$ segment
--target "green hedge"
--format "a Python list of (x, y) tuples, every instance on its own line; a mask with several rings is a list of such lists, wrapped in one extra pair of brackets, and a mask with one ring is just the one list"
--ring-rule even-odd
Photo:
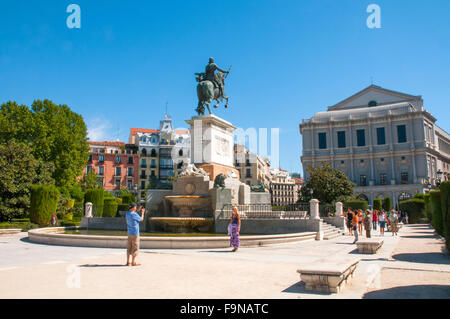
[(441, 200), (440, 191), (430, 191), (430, 203), (432, 215), (431, 223), (436, 232), (440, 235), (444, 235), (444, 229), (441, 206)]
[(385, 197), (383, 201), (382, 208), (386, 211), (390, 211), (392, 208), (392, 202), (391, 197), (387, 196), (388, 197)]
[(104, 201), (104, 190), (100, 188), (96, 188), (98, 189), (88, 189), (85, 194), (85, 203), (90, 202), (93, 204), (93, 216), (96, 217), (102, 217), (103, 213)]
[(129, 205), (127, 204), (123, 205), (122, 203), (122, 205), (118, 205), (118, 211), (128, 211), (129, 209)]
[(428, 220), (425, 211), (425, 205), (424, 200), (415, 198), (409, 200), (401, 201), (399, 205), (399, 209), (402, 211), (406, 211), (408, 214), (408, 220), (410, 224), (424, 223), (428, 223)]
[(441, 202), (442, 216), (444, 227), (444, 236), (446, 239), (446, 244), (448, 252), (450, 252), (450, 181), (445, 181), (447, 182), (442, 182), (440, 186), (441, 196)]
[(373, 201), (373, 209), (376, 210), (381, 211), (382, 209), (382, 200), (379, 198), (375, 198)]
[(14, 222), (16, 223), (2, 222), (4, 223), (0, 223), (0, 229), (20, 229), (25, 232), (29, 230), (32, 229), (41, 227), (37, 224), (29, 222)]
[(104, 201), (103, 217), (115, 217), (117, 213), (118, 209), (118, 204), (115, 198), (106, 198)]
[(349, 200), (345, 202), (344, 203), (344, 209), (346, 210), (349, 208), (353, 210), (361, 209), (364, 210), (368, 209), (368, 202), (366, 201), (360, 200), (354, 199), (356, 200)]
[(134, 195), (130, 193), (125, 193), (121, 195), (122, 200), (122, 204), (124, 205), (134, 203), (136, 202), (136, 199)]
[(30, 210), (30, 220), (35, 223), (41, 226), (47, 226), (50, 222), (51, 217), (53, 212), (56, 212), (59, 198), (59, 190), (53, 185), (34, 185), (31, 187)]
[(425, 210), (427, 217), (429, 221), (432, 221), (432, 208), (430, 194), (428, 193), (426, 194), (424, 194), (423, 198), (425, 205)]

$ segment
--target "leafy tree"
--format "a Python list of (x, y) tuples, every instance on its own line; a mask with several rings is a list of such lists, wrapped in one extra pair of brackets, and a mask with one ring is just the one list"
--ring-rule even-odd
[(96, 173), (95, 173), (91, 171), (85, 175), (81, 181), (81, 184), (84, 189), (89, 189), (102, 188), (102, 186), (99, 181), (97, 177)]
[(41, 226), (47, 226), (49, 223), (53, 212), (56, 212), (59, 196), (59, 190), (53, 185), (33, 185), (31, 188), (31, 198), (30, 217), (31, 221), (40, 225)]
[(55, 183), (51, 176), (53, 171), (53, 167), (51, 163), (43, 163), (35, 158), (31, 153), (31, 148), (25, 144), (10, 140), (0, 146), (0, 221), (10, 220), (13, 218), (22, 218), (27, 216), (30, 206), (30, 189), (33, 184), (44, 184), (48, 185)]
[[(307, 168), (310, 176), (305, 185), (301, 189), (299, 193), (300, 202), (308, 201), (313, 198), (317, 199), (322, 203), (326, 203), (331, 204), (339, 200), (344, 200), (353, 196), (355, 184), (349, 180), (343, 172), (337, 169), (332, 168), (329, 163), (325, 162), (320, 166), (316, 168), (310, 165)], [(311, 190), (313, 190), (313, 194), (311, 197)]]
[(81, 175), (84, 166), (88, 158), (89, 147), (87, 141), (87, 128), (81, 115), (74, 112), (66, 105), (57, 105), (49, 100), (40, 101), (39, 99), (33, 102), (31, 109), (24, 105), (19, 105), (15, 102), (8, 102), (0, 106), (0, 144), (4, 144), (8, 141), (13, 139), (26, 144), (30, 146), (34, 157), (44, 163), (53, 163), (55, 169), (52, 173), (52, 177), (55, 181), (56, 186), (70, 186), (76, 183), (77, 177)]

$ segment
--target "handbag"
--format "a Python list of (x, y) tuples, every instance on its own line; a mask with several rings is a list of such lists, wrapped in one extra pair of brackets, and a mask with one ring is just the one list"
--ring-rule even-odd
[(232, 233), (232, 226), (231, 222), (228, 226), (227, 231), (228, 231), (228, 235), (231, 235)]

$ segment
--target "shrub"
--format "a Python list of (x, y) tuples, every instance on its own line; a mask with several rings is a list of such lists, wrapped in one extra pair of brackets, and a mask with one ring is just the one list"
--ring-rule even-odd
[(392, 202), (391, 197), (388, 196), (384, 198), (383, 204), (382, 206), (384, 210), (389, 211), (392, 209)]
[(68, 227), (79, 226), (80, 224), (80, 222), (73, 221), (67, 220), (63, 220), (60, 224), (62, 225), (60, 226)]
[(118, 211), (128, 211), (129, 207), (129, 205), (127, 204), (124, 205), (123, 203), (122, 205), (118, 205)]
[(417, 193), (416, 193), (413, 198), (420, 199), (424, 200), (425, 194)]
[(431, 223), (436, 232), (440, 235), (444, 235), (443, 214), (442, 215), (441, 204), (441, 200), (440, 191), (430, 191), (430, 207), (431, 205), (432, 216)]
[(349, 200), (344, 203), (344, 209), (346, 210), (349, 208), (353, 210), (361, 209), (364, 210), (368, 209), (368, 202), (366, 201), (355, 199), (353, 200)]
[(31, 188), (30, 220), (35, 223), (41, 226), (47, 226), (49, 223), (53, 212), (56, 212), (59, 196), (59, 192), (57, 188), (53, 185), (33, 185)]
[(429, 222), (428, 221), (428, 220), (425, 213), (425, 205), (424, 200), (415, 198), (416, 199), (404, 200), (406, 201), (401, 201), (399, 205), (400, 210), (405, 211), (408, 213), (408, 220), (410, 224), (425, 223)]
[(29, 222), (17, 222), (13, 223), (3, 222), (5, 223), (0, 223), (0, 229), (20, 229), (24, 232), (25, 232), (31, 229), (38, 228), (39, 228), (39, 225)]
[(373, 209), (376, 210), (381, 211), (382, 209), (382, 200), (379, 198), (375, 198), (373, 201)]
[(128, 204), (128, 205), (132, 203), (136, 202), (136, 199), (134, 195), (130, 193), (125, 193), (121, 195), (122, 200), (122, 204)]
[(117, 213), (118, 207), (118, 206), (117, 202), (115, 198), (106, 198), (104, 201), (103, 217), (115, 217)]
[(123, 204), (122, 198), (116, 197), (118, 198), (114, 198), (116, 199), (118, 205), (122, 205), (122, 202)]
[(104, 200), (104, 190), (100, 188), (95, 188), (97, 189), (88, 189), (85, 194), (85, 203), (90, 202), (93, 204), (93, 216), (96, 217), (102, 217), (103, 212)]
[(441, 206), (442, 216), (444, 228), (444, 235), (446, 239), (446, 243), (447, 249), (450, 253), (450, 181), (445, 181), (447, 182), (442, 182), (440, 186), (441, 196)]
[(432, 208), (430, 194), (428, 193), (429, 194), (424, 194), (423, 198), (424, 200), (425, 206), (425, 210), (427, 217), (429, 221), (432, 221)]

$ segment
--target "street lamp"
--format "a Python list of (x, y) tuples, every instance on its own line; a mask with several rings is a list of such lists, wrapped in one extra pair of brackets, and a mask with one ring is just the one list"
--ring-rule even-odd
[(437, 174), (438, 180), (437, 178), (436, 185), (438, 187), (440, 187), (441, 180), (443, 173), (441, 170), (442, 169), (439, 169), (436, 174)]

